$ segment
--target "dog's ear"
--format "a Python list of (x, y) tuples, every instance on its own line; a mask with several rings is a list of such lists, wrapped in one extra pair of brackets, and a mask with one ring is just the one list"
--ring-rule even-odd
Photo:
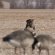
[(28, 23), (33, 22), (35, 20), (33, 19), (29, 19), (25, 21)]

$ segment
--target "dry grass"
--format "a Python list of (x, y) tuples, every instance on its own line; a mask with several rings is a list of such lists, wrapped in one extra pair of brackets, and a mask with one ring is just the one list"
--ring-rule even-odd
[[(14, 51), (13, 46), (12, 46), (8, 44), (3, 42), (2, 39), (3, 37), (10, 33), (19, 29), (23, 29), (25, 26), (25, 21), (30, 18), (34, 19), (35, 21), (36, 31), (37, 35), (40, 34), (48, 34), (52, 37), (55, 38), (55, 10), (41, 10), (43, 9), (39, 10), (37, 10), (31, 9), (33, 10), (26, 9), (28, 10), (23, 9), (19, 10), (21, 9), (17, 10), (11, 10), (7, 9), (9, 10), (5, 9), (1, 9), (0, 12), (0, 55), (14, 55)], [(50, 50), (50, 55), (55, 55), (54, 50)], [(37, 53), (37, 50), (35, 50), (35, 54), (34, 55), (38, 54)], [(47, 52), (43, 51), (45, 52), (41, 54), (46, 55), (45, 53)], [(18, 52), (19, 48), (17, 51)], [(19, 53), (17, 53), (17, 54), (18, 54)]]

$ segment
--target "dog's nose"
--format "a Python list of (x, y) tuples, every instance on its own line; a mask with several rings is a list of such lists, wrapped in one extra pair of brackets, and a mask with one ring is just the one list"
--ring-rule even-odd
[(9, 42), (11, 38), (8, 36), (6, 37), (4, 37), (3, 40), (4, 41), (8, 42), (8, 40)]

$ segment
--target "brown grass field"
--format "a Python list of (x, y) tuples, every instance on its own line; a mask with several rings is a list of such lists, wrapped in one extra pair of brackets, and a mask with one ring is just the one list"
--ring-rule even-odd
[[(23, 9), (10, 9), (12, 10), (8, 9), (0, 9), (0, 55), (15, 55), (14, 52), (14, 47), (8, 44), (3, 42), (2, 39), (2, 38), (10, 33), (19, 29), (24, 29), (26, 22), (24, 22), (28, 19), (30, 19), (30, 18), (35, 20), (36, 31), (37, 35), (40, 34), (47, 34), (54, 38), (55, 38), (55, 10), (53, 9), (49, 9), (51, 10), (47, 9), (43, 10), (44, 9), (25, 9), (27, 10)], [(53, 49), (50, 49), (49, 53), (50, 51), (50, 55), (55, 55), (55, 47), (51, 48)], [(30, 47), (29, 49), (27, 49), (26, 53), (27, 55), (31, 55), (30, 51)], [(46, 51), (44, 49), (44, 53), (42, 50), (41, 55), (47, 55)], [(38, 55), (38, 52), (36, 48), (34, 51), (34, 55)], [(17, 55), (20, 55), (19, 51), (19, 47), (17, 50)], [(21, 55), (23, 55), (23, 51), (21, 47)]]

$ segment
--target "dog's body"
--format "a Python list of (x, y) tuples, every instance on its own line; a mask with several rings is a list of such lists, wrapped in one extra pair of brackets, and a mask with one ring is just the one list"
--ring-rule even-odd
[(33, 48), (35, 49), (35, 45), (39, 50), (39, 55), (40, 55), (41, 50), (44, 50), (42, 49), (47, 50), (48, 54), (49, 55), (49, 49), (52, 49), (55, 45), (55, 39), (54, 39), (48, 35), (38, 35), (38, 37), (37, 35), (33, 44)]

